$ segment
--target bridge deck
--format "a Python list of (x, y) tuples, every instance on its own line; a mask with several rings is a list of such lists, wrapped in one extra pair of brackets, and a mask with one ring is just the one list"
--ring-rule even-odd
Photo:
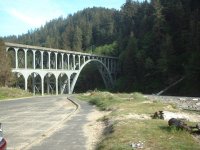
[(89, 56), (94, 56), (106, 58), (118, 59), (117, 57), (107, 56), (100, 55), (88, 53), (84, 53), (80, 52), (72, 51), (60, 49), (49, 48), (45, 47), (35, 46), (29, 45), (19, 44), (15, 43), (5, 42), (5, 45), (9, 47), (15, 47), (27, 49), (32, 49), (37, 50), (48, 51), (59, 52), (64, 53), (75, 54)]

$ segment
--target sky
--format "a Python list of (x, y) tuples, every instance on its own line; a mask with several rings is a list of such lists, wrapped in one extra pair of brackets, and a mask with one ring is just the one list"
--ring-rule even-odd
[(114, 8), (119, 10), (122, 5), (127, 1), (125, 0), (0, 0), (0, 37), (2, 37), (10, 35), (20, 35), (27, 32), (32, 29), (38, 28), (45, 24), (47, 22), (53, 19), (57, 18), (61, 16), (66, 17), (70, 14), (72, 14), (76, 12), (85, 8), (92, 7), (94, 6), (99, 7)]

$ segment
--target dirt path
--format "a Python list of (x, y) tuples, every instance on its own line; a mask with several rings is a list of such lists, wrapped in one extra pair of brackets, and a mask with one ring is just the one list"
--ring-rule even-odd
[(84, 133), (87, 138), (87, 150), (94, 150), (95, 148), (95, 147), (102, 138), (103, 134), (103, 132), (106, 126), (105, 126), (104, 122), (100, 121), (100, 119), (104, 116), (108, 115), (109, 112), (102, 111), (98, 111), (94, 106), (94, 108), (90, 114), (88, 115), (87, 120), (88, 118), (88, 122), (84, 127)]

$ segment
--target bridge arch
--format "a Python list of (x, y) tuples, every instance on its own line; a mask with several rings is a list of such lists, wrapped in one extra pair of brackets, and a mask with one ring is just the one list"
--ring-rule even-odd
[(111, 73), (103, 62), (97, 59), (88, 59), (80, 68), (77, 73), (76, 73), (71, 85), (70, 93), (73, 93), (75, 86), (77, 82), (79, 76), (85, 66), (91, 63), (95, 63), (96, 64), (101, 75), (103, 79), (105, 86), (108, 88), (113, 86), (113, 80), (111, 74)]

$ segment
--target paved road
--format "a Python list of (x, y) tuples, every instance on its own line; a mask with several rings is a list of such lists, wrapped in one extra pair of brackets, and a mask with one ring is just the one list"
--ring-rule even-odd
[(8, 150), (24, 150), (28, 145), (28, 147), (33, 143), (37, 141), (45, 140), (44, 138), (47, 136), (51, 136), (52, 133), (61, 128), (63, 124), (72, 112), (76, 109), (75, 105), (70, 102), (72, 101), (67, 100), (66, 96), (52, 96), (50, 97), (36, 97), (11, 101), (0, 101), (0, 120), (3, 124), (5, 138), (7, 139), (8, 145)]
[(38, 144), (34, 146), (31, 147), (30, 150), (86, 150), (86, 138), (84, 135), (83, 130), (83, 126), (88, 122), (87, 118), (88, 114), (94, 110), (94, 108), (90, 105), (88, 105), (88, 103), (80, 101), (77, 100), (72, 97), (69, 98), (71, 99), (79, 104), (80, 107), (76, 114), (69, 120), (64, 123), (63, 128), (56, 132), (51, 136), (48, 138), (47, 138)]
[[(87, 118), (88, 114), (95, 109), (91, 106), (84, 102), (76, 100), (73, 97), (69, 98), (79, 104), (79, 108), (77, 111), (76, 109), (69, 100), (66, 99), (66, 96), (53, 96), (51, 97), (43, 97), (24, 99), (13, 101), (8, 101), (0, 102), (0, 122), (2, 122), (4, 126), (5, 136), (8, 141), (8, 150), (86, 150), (86, 141), (87, 139), (84, 134), (83, 129), (84, 125), (88, 122)], [(71, 117), (68, 116), (71, 112)]]

